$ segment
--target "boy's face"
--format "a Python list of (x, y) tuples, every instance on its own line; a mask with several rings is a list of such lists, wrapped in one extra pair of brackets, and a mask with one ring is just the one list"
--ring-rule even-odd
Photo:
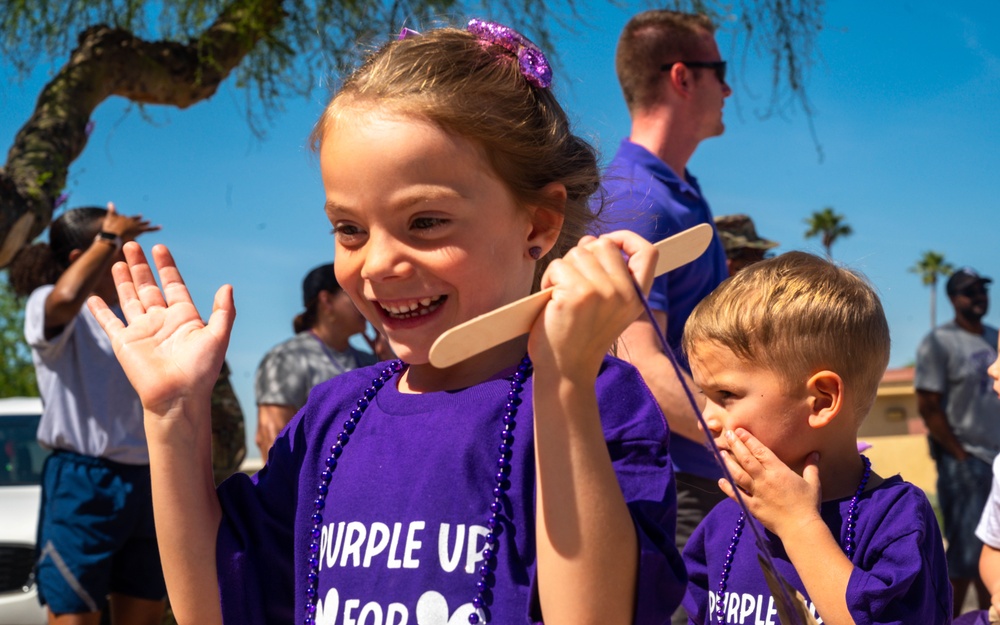
[(694, 381), (701, 388), (706, 400), (703, 416), (720, 450), (728, 450), (728, 445), (724, 433), (742, 428), (748, 431), (793, 470), (800, 471), (804, 460), (810, 452), (811, 429), (808, 422), (810, 411), (809, 397), (804, 379), (800, 389), (793, 391), (778, 373), (743, 360), (727, 348), (713, 342), (697, 345), (689, 360)]

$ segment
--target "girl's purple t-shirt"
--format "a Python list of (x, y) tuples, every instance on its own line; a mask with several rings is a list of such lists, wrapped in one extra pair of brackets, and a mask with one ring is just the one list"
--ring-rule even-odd
[[(941, 535), (932, 509), (923, 491), (895, 476), (862, 495), (859, 501), (853, 572), (848, 583), (846, 601), (856, 624), (938, 625), (951, 623), (952, 594)], [(691, 624), (717, 624), (715, 605), (725, 559), (741, 511), (733, 500), (726, 500), (715, 507), (696, 530), (683, 552), (689, 578), (688, 590), (683, 602)], [(723, 623), (745, 625), (779, 625), (777, 610), (758, 561), (758, 550), (748, 521), (735, 552), (726, 591)], [(805, 597), (813, 615), (819, 617), (780, 540), (769, 532), (765, 532), (771, 555), (780, 574)], [(851, 498), (822, 503), (821, 516), (842, 546), (846, 536), (845, 525)]]
[[(363, 416), (339, 460), (326, 500), (321, 538), (317, 625), (447, 625), (466, 622), (476, 590), (495, 481), (504, 407), (510, 387), (507, 379), (491, 380), (464, 390), (413, 395), (398, 393), (395, 377), (380, 391)], [(266, 467), (252, 478), (237, 474), (218, 488), (224, 516), (218, 535), (217, 557), (224, 622), (250, 624), (302, 622), (306, 603), (307, 554), (319, 477), (331, 447), (359, 396), (378, 374), (379, 365), (346, 373), (312, 390), (309, 401), (273, 445)], [(635, 523), (641, 553), (635, 623), (664, 624), (684, 593), (684, 566), (674, 546), (676, 504), (666, 422), (651, 394), (633, 367), (609, 356), (596, 382), (603, 429), (618, 478)], [(490, 610), (491, 622), (506, 624), (541, 622), (535, 576), (532, 378), (528, 378), (517, 417), (512, 463)]]

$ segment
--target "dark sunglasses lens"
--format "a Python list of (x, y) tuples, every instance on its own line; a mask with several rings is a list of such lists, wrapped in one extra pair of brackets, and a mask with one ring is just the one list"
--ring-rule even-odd
[(714, 68), (716, 75), (718, 79), (721, 83), (725, 83), (727, 66), (725, 61), (715, 64)]

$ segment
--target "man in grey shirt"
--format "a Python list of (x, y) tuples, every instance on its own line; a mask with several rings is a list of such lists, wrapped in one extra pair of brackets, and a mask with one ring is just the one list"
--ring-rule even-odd
[(979, 607), (985, 610), (990, 604), (990, 597), (979, 576), (978, 565), (982, 544), (975, 536), (975, 529), (989, 495), (992, 479), (992, 462), (1000, 450), (1000, 400), (993, 391), (987, 369), (997, 356), (998, 330), (982, 323), (989, 304), (987, 285), (993, 281), (970, 268), (961, 268), (947, 281), (946, 290), (955, 311), (954, 320), (933, 329), (918, 348), (915, 382), (919, 411), (929, 429), (931, 453), (937, 463), (938, 475), (937, 487), (940, 507), (943, 515), (949, 571), (954, 591), (954, 615), (958, 615), (970, 584), (976, 585)]

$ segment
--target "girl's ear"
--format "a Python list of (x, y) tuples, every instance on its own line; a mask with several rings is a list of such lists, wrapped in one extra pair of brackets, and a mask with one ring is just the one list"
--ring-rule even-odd
[(545, 186), (540, 193), (542, 199), (536, 204), (528, 207), (531, 212), (530, 226), (531, 226), (526, 243), (526, 250), (535, 247), (541, 247), (541, 257), (548, 253), (555, 245), (559, 237), (564, 219), (564, 209), (567, 197), (566, 187), (560, 182), (552, 182)]
[(842, 379), (838, 374), (828, 370), (823, 370), (813, 375), (807, 382), (808, 401), (810, 406), (809, 425), (816, 429), (824, 427), (830, 424), (840, 412), (844, 404), (844, 384)]

